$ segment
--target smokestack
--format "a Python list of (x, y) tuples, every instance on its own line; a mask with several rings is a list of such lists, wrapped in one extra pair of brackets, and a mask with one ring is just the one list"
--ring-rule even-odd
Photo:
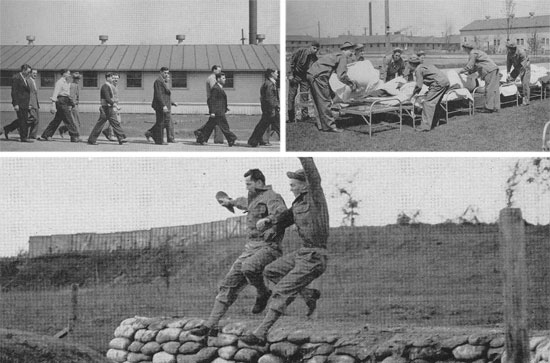
[(257, 0), (249, 0), (249, 44), (256, 44), (257, 38)]
[(34, 35), (27, 35), (26, 38), (27, 42), (28, 40), (28, 45), (34, 45), (34, 43), (35, 39), (36, 39)]
[(257, 44), (259, 45), (263, 44), (263, 40), (264, 41), (266, 37), (265, 34), (257, 34), (256, 38), (257, 40)]
[(369, 36), (371, 36), (373, 35), (372, 16), (372, 2), (369, 2)]
[(385, 0), (385, 47), (386, 51), (389, 51), (391, 45), (390, 42), (390, 19), (389, 4), (389, 0)]
[(185, 35), (181, 34), (177, 34), (176, 37), (177, 42), (178, 40), (178, 44), (184, 43), (183, 42), (185, 39)]
[(105, 44), (108, 40), (108, 35), (99, 35), (99, 39), (101, 42), (101, 44)]

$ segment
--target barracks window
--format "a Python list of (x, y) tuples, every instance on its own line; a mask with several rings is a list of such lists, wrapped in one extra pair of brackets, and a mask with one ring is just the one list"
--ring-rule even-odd
[(224, 88), (234, 88), (234, 72), (224, 72), (226, 71), (222, 72), (225, 74), (226, 78), (226, 82), (224, 86)]
[(84, 71), (83, 74), (83, 87), (86, 88), (98, 88), (98, 73), (93, 71)]
[(138, 72), (132, 71), (131, 72), (127, 72), (126, 79), (126, 87), (129, 88), (142, 88), (142, 72)]
[(13, 71), (7, 71), (4, 70), (0, 71), (0, 87), (11, 87), (12, 83), (12, 79), (13, 75), (17, 72)]
[(45, 88), (53, 88), (55, 85), (56, 80), (54, 71), (42, 71), (40, 74), (40, 87)]
[(173, 71), (172, 70), (171, 75), (172, 88), (187, 88), (187, 72), (181, 71)]

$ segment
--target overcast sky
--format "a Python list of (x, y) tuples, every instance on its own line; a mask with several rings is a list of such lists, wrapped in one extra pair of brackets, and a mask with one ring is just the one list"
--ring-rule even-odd
[[(109, 36), (108, 44), (176, 44), (175, 34), (186, 34), (185, 44), (240, 44), (241, 28), (248, 39), (249, 25), (248, 0), (83, 0), (0, 0), (1, 44), (26, 44), (26, 35), (36, 35), (36, 44), (99, 44), (98, 35), (104, 34)], [(258, 33), (266, 35), (265, 43), (278, 44), (280, 39), (280, 21), (279, 0), (258, 0)]]
[[(218, 205), (214, 197), (216, 192), (222, 190), (234, 197), (246, 194), (243, 175), (247, 169), (258, 167), (265, 173), (268, 182), (291, 205), (294, 196), (290, 193), (286, 171), (300, 168), (298, 158), (259, 158), (171, 158), (103, 157), (83, 158), (68, 157), (34, 157), (0, 157), (0, 183), (2, 195), (2, 215), (0, 219), (0, 256), (16, 255), (20, 250), (28, 250), (28, 236), (90, 232), (108, 232), (147, 229), (154, 227), (185, 225), (225, 219), (234, 215)], [(470, 205), (479, 208), (481, 220), (488, 222), (496, 221), (500, 210), (505, 206), (505, 182), (517, 158), (370, 158), (347, 157), (343, 158), (315, 158), (322, 177), (322, 182), (329, 205), (331, 226), (341, 225), (344, 199), (337, 196), (336, 185), (348, 186), (360, 202), (358, 225), (382, 225), (394, 223), (399, 212), (421, 210), (420, 222), (435, 223), (458, 217)], [(546, 224), (550, 222), (550, 192), (538, 197), (532, 188), (518, 193), (518, 204), (527, 220), (533, 223)], [(354, 179), (353, 186), (345, 182)]]
[[(356, 35), (361, 35), (369, 32), (369, 23), (368, 4), (372, 1), (373, 15), (373, 34), (385, 34), (385, 21), (384, 0), (287, 0), (287, 34), (298, 35), (309, 35), (317, 37), (319, 20), (322, 37), (334, 37), (349, 32)], [(389, 0), (390, 6), (390, 32), (401, 31), (408, 34), (427, 36), (441, 36), (446, 27), (446, 23), (451, 24), (454, 34), (459, 34), (459, 30), (474, 20), (483, 19), (487, 16), (494, 18), (504, 17), (504, 8), (505, 0)], [(547, 0), (516, 0), (515, 13), (518, 17), (527, 16), (534, 11), (536, 15), (550, 15), (550, 7)]]

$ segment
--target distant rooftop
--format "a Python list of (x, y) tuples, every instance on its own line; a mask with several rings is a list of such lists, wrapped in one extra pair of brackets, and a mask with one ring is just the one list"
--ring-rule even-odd
[[(507, 18), (498, 18), (492, 19), (476, 20), (459, 30), (461, 31), (468, 31), (491, 30), (503, 30), (507, 29)], [(550, 15), (540, 15), (542, 16), (525, 17), (521, 17), (513, 18), (512, 23), (512, 28), (527, 28), (546, 27), (550, 27)]]
[(209, 71), (214, 64), (221, 65), (224, 70), (231, 71), (262, 71), (268, 68), (279, 69), (279, 60), (280, 54), (279, 45), (242, 45), (235, 45), (1, 45), (0, 50), (0, 68), (4, 70), (18, 70), (22, 64), (26, 63), (40, 70), (58, 70), (63, 68), (94, 71), (158, 71), (162, 66), (166, 66), (175, 71)]

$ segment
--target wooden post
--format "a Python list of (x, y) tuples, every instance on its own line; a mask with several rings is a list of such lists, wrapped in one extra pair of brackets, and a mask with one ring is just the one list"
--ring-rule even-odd
[(77, 311), (78, 303), (78, 286), (75, 282), (74, 284), (72, 284), (71, 305), (71, 315), (70, 315), (68, 327), (69, 327), (69, 332), (73, 330), (77, 320), (77, 315), (78, 315)]
[(499, 228), (502, 256), (504, 311), (506, 361), (502, 363), (529, 363), (528, 323), (527, 316), (527, 286), (526, 245), (524, 223), (520, 208), (506, 208), (500, 211), (499, 222)]

